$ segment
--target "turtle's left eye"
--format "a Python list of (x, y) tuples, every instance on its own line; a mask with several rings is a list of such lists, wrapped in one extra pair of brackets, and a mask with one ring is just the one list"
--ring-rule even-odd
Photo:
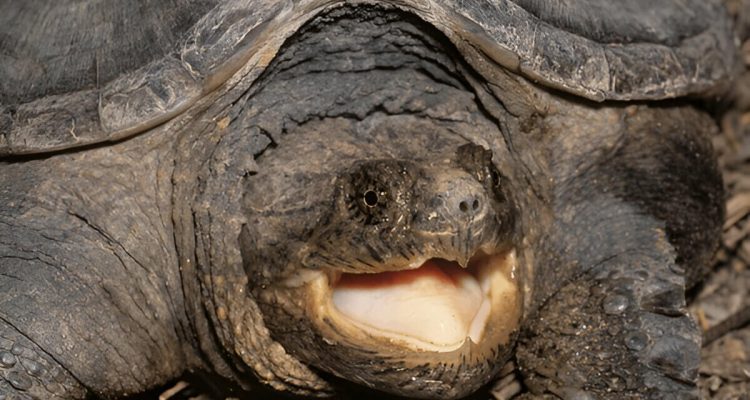
[(377, 192), (373, 190), (367, 190), (363, 195), (363, 200), (365, 205), (370, 208), (377, 206), (379, 201), (379, 196)]
[(489, 174), (491, 179), (491, 181), (493, 188), (495, 188), (499, 187), (500, 183), (500, 176), (496, 170), (490, 166), (489, 170)]

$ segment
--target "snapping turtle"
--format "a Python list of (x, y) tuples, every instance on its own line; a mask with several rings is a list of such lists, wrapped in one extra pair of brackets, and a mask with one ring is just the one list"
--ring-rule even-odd
[(0, 398), (80, 399), (90, 395), (113, 399), (142, 392), (191, 370), (208, 369), (249, 387), (259, 382), (275, 390), (319, 397), (336, 394), (335, 376), (400, 396), (453, 399), (473, 392), (496, 376), (504, 362), (514, 357), (531, 397), (592, 398), (694, 398), (701, 333), (685, 310), (685, 289), (699, 280), (716, 245), (722, 218), (722, 185), (709, 140), (714, 122), (688, 100), (661, 100), (716, 95), (727, 85), (736, 57), (727, 17), (716, 2), (701, 0), (666, 1), (406, 0), (393, 1), (255, 0), (94, 1), (0, 2)]

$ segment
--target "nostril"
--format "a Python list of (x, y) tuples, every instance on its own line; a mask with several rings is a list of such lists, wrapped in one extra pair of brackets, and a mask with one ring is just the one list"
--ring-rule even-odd
[(459, 208), (461, 212), (468, 213), (474, 212), (478, 210), (480, 206), (480, 204), (479, 200), (475, 199), (468, 201), (461, 201), (459, 204)]

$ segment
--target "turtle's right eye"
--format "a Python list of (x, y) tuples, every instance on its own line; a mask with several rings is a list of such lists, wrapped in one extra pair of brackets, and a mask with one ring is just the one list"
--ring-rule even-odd
[(366, 206), (371, 208), (376, 206), (377, 205), (379, 201), (379, 197), (377, 192), (373, 190), (367, 190), (363, 195), (363, 201)]
[(407, 161), (392, 159), (368, 160), (356, 163), (340, 177), (340, 192), (344, 201), (340, 203), (346, 207), (346, 212), (351, 219), (371, 226), (385, 224), (396, 221), (404, 223), (409, 220), (405, 215), (411, 215), (411, 199), (414, 191), (415, 181), (413, 175), (418, 171), (418, 167)]
[(368, 182), (368, 183), (350, 191), (349, 200), (349, 210), (354, 212), (355, 219), (360, 220), (368, 225), (376, 225), (390, 221), (390, 215), (389, 204), (390, 204), (388, 192), (378, 188), (376, 182)]

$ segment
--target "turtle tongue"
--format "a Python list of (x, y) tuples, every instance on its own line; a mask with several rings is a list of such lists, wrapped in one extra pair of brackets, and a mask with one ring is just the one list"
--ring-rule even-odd
[(385, 335), (419, 343), (424, 342), (439, 347), (456, 347), (462, 344), (469, 335), (477, 342), (475, 336), (481, 334), (484, 318), (479, 329), (472, 323), (479, 314), (488, 314), (487, 295), (475, 277), (454, 263), (440, 260), (429, 260), (417, 269), (373, 274), (344, 274), (334, 287), (332, 297), (333, 303), (339, 311), (353, 321)]

